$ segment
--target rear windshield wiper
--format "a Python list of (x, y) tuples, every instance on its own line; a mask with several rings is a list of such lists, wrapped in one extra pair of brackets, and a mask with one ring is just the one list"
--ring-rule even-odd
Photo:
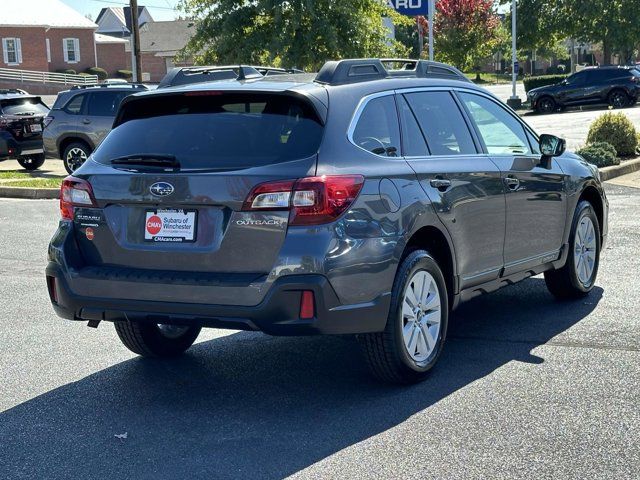
[(155, 167), (165, 167), (177, 169), (180, 168), (180, 164), (174, 155), (160, 154), (133, 154), (131, 155), (123, 156), (112, 159), (110, 163), (117, 165), (131, 165)]

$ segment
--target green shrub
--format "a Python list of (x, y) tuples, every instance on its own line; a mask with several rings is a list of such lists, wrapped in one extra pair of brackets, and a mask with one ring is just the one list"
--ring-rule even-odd
[(619, 165), (621, 160), (617, 157), (617, 153), (614, 146), (606, 142), (596, 142), (576, 151), (576, 153), (583, 157), (588, 162), (599, 167), (599, 168), (614, 165)]
[(638, 131), (637, 134), (637, 141), (636, 152), (639, 156), (640, 154), (640, 131)]
[(56, 73), (69, 74), (75, 74), (77, 73), (76, 70), (72, 69), (60, 69), (56, 70)]
[(133, 72), (131, 70), (127, 70), (123, 69), (117, 71), (117, 76), (124, 79), (131, 80), (133, 76)]
[(559, 83), (565, 79), (568, 75), (544, 75), (542, 76), (537, 76), (529, 77), (525, 78), (523, 82), (526, 91), (543, 86), (552, 85)]
[(98, 80), (105, 80), (108, 76), (107, 71), (102, 68), (98, 67), (90, 67), (85, 70), (85, 74), (86, 73), (90, 75), (96, 75), (98, 78)]
[(609, 112), (600, 116), (591, 124), (587, 138), (587, 144), (592, 144), (596, 142), (607, 142), (614, 146), (618, 156), (629, 156), (635, 154), (638, 141), (637, 133), (633, 124), (625, 114), (621, 113), (615, 113)]

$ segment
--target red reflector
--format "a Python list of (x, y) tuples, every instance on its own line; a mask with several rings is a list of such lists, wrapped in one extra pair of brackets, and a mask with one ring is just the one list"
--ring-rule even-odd
[(46, 277), (50, 298), (54, 303), (58, 303), (57, 291), (56, 288), (56, 282), (55, 277), (46, 275)]
[(312, 291), (306, 290), (302, 292), (299, 317), (301, 319), (311, 319), (315, 317), (314, 292)]

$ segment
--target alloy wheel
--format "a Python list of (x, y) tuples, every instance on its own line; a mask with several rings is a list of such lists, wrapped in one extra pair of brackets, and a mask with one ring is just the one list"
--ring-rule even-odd
[(86, 152), (82, 149), (77, 147), (73, 147), (75, 148), (70, 149), (66, 157), (66, 162), (70, 169), (74, 171), (78, 168), (87, 160), (87, 156)]
[(402, 334), (405, 347), (410, 357), (419, 364), (427, 361), (435, 351), (439, 341), (441, 317), (440, 293), (436, 282), (432, 275), (425, 271), (417, 271), (406, 286), (402, 306)]
[(583, 217), (577, 227), (575, 236), (574, 247), (574, 265), (576, 270), (576, 274), (580, 282), (585, 286), (589, 285), (592, 279), (596, 263), (596, 250), (597, 246), (595, 230), (592, 220), (588, 217)]
[(184, 326), (167, 324), (157, 324), (158, 329), (163, 336), (167, 338), (174, 339), (181, 337), (189, 328), (188, 326)]
[(611, 97), (611, 105), (615, 108), (621, 108), (625, 106), (627, 102), (627, 100), (626, 95), (621, 92), (614, 92)]

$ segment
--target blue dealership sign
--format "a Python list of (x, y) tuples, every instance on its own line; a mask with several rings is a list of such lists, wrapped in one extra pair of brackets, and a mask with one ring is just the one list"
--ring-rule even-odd
[(411, 16), (415, 16), (419, 15), (428, 16), (428, 6), (429, 0), (388, 0), (389, 5), (395, 10), (399, 13), (404, 15)]

